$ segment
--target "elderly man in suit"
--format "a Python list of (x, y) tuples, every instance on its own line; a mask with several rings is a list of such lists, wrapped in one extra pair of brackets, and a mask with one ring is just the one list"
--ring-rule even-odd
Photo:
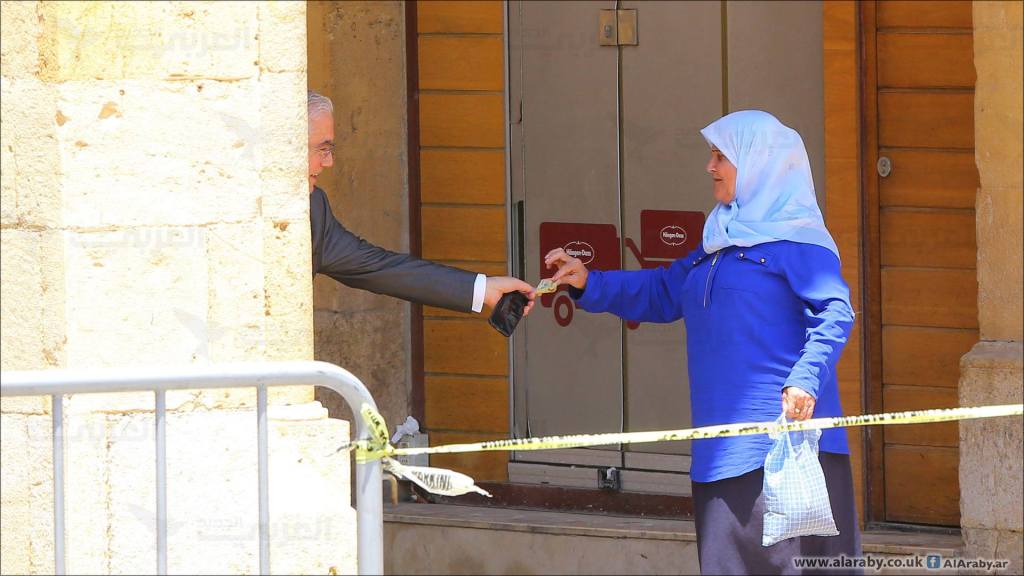
[(465, 312), (480, 312), (484, 304), (492, 308), (505, 293), (519, 291), (531, 299), (523, 314), (527, 313), (533, 304), (533, 287), (519, 279), (508, 277), (490, 277), (420, 259), (407, 254), (391, 252), (367, 242), (346, 229), (333, 215), (326, 194), (315, 185), (318, 175), (333, 164), (334, 138), (333, 106), (329, 98), (312, 91), (308, 91), (310, 213), (313, 251), (312, 274), (323, 273), (346, 285), (396, 297), (413, 302)]

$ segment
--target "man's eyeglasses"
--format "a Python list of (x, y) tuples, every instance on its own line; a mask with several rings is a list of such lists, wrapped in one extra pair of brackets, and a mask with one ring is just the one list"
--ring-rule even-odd
[(315, 151), (320, 157), (321, 160), (326, 160), (328, 156), (333, 156), (336, 147), (334, 143), (325, 143), (316, 148)]

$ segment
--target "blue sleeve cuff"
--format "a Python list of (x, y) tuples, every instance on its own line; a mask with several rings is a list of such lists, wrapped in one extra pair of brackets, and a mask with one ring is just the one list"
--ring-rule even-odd
[(570, 286), (569, 291), (570, 296), (575, 300), (577, 306), (589, 312), (596, 311), (598, 302), (603, 291), (603, 275), (601, 271), (597, 270), (593, 270), (588, 273), (586, 286), (583, 290)]

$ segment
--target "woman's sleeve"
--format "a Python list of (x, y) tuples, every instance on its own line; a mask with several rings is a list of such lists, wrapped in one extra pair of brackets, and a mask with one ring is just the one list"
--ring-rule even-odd
[(661, 267), (636, 271), (604, 271), (594, 270), (589, 272), (585, 290), (569, 289), (579, 307), (591, 313), (609, 312), (627, 320), (641, 322), (670, 323), (683, 317), (682, 302), (682, 289), (687, 276), (692, 267), (692, 259), (688, 256), (674, 261), (669, 268)]
[(785, 276), (797, 296), (806, 303), (806, 342), (799, 358), (786, 381), (785, 386), (796, 386), (817, 398), (821, 383), (833, 373), (853, 326), (854, 316), (849, 296), (849, 288), (841, 276), (840, 261), (834, 253), (823, 247), (807, 244), (793, 244), (794, 248), (783, 260)]

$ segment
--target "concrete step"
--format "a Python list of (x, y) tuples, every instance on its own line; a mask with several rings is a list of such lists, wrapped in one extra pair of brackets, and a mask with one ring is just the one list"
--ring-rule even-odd
[[(693, 522), (689, 521), (441, 504), (401, 503), (385, 506), (385, 572), (391, 574), (696, 574), (699, 570)], [(863, 533), (864, 555), (883, 559), (909, 555), (923, 557), (936, 554), (946, 558), (960, 555), (960, 535), (888, 531)], [(900, 574), (899, 570), (880, 570), (877, 574)]]

